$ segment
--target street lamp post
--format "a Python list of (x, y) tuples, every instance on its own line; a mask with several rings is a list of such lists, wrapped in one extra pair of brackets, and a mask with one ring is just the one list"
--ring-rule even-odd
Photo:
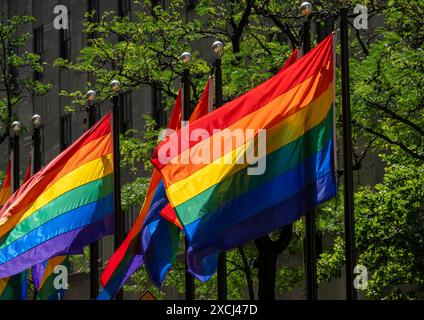
[[(305, 259), (307, 290), (307, 300), (316, 300), (318, 295), (317, 288), (317, 272), (316, 265), (317, 261), (316, 244), (316, 212), (314, 208), (307, 211), (305, 215), (306, 232), (305, 233)], [(310, 25), (310, 19), (313, 9), (312, 5), (308, 2), (303, 2), (300, 8), (301, 14), (305, 17), (305, 21), (303, 23), (303, 55), (305, 55), (309, 52), (311, 48)]]
[[(115, 251), (118, 249), (122, 242), (124, 233), (123, 226), (123, 219), (121, 203), (121, 199), (120, 160), (120, 145), (119, 141), (120, 127), (119, 97), (118, 93), (120, 89), (121, 83), (117, 80), (111, 80), (111, 88), (113, 92), (112, 101), (113, 108), (112, 111), (113, 115), (112, 126), (113, 150), (114, 181), (114, 198), (115, 220), (115, 232), (114, 243)], [(117, 300), (123, 300), (123, 293), (122, 288), (117, 296)]]
[[(99, 292), (99, 242), (97, 241), (90, 245), (90, 263), (89, 261), (90, 267), (90, 299), (94, 301), (97, 297)], [(97, 114), (96, 105), (93, 103), (97, 93), (93, 90), (89, 90), (87, 93), (87, 102), (88, 122), (89, 128), (93, 127), (97, 121)]]
[(41, 131), (40, 127), (42, 123), (41, 115), (36, 114), (32, 117), (33, 133), (32, 137), (33, 143), (33, 151), (32, 170), (32, 174), (34, 174), (38, 172), (41, 168)]
[(344, 179), (344, 208), (345, 214), (344, 218), (345, 226), (346, 275), (346, 296), (347, 300), (357, 300), (357, 292), (353, 285), (354, 268), (356, 264), (355, 230), (354, 223), (354, 202), (352, 156), (352, 138), (350, 100), (349, 56), (348, 37), (348, 8), (341, 8), (340, 34), (341, 38), (341, 66), (342, 88), (342, 102), (343, 124), (343, 155), (344, 169), (343, 173)]
[[(215, 75), (215, 107), (218, 108), (223, 105), (222, 76), (222, 62), (221, 58), (223, 53), (223, 49), (224, 47), (222, 42), (218, 40), (212, 44), (212, 48), (216, 56), (214, 63)], [(226, 252), (221, 252), (218, 257), (217, 278), (218, 300), (227, 300), (227, 273), (226, 256)]]
[(16, 192), (19, 187), (20, 183), (20, 178), (19, 174), (20, 170), (20, 166), (19, 143), (19, 136), (21, 132), (22, 126), (21, 122), (15, 121), (11, 124), (11, 128), (12, 134), (11, 141), (12, 147), (11, 145), (12, 155), (12, 164), (13, 168), (12, 173), (13, 177), (12, 182), (12, 192)]
[[(41, 130), (40, 128), (42, 124), (42, 119), (40, 115), (36, 114), (34, 114), (32, 118), (32, 128), (33, 126), (32, 139), (33, 143), (32, 150), (32, 156), (31, 167), (32, 165), (31, 172), (31, 176), (35, 174), (40, 170), (41, 170)], [(37, 296), (37, 290), (34, 290), (34, 292), (33, 299), (36, 300)]]
[[(181, 60), (184, 65), (183, 75), (181, 81), (183, 97), (182, 102), (183, 102), (182, 109), (182, 126), (186, 125), (189, 119), (191, 114), (190, 101), (190, 77), (189, 64), (191, 60), (191, 54), (188, 52), (184, 52), (181, 56)], [(195, 299), (195, 284), (193, 275), (190, 274), (188, 270), (187, 255), (187, 251), (189, 246), (187, 238), (185, 240), (185, 290), (186, 300), (191, 301)]]

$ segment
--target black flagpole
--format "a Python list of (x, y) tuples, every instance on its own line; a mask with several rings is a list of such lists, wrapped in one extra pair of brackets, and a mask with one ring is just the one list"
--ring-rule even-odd
[(354, 224), (354, 197), (353, 182), (352, 159), (351, 115), (350, 104), (350, 89), (349, 66), (348, 27), (348, 8), (341, 8), (341, 15), (340, 31), (341, 41), (341, 65), (342, 87), (342, 102), (343, 124), (343, 155), (344, 168), (343, 172), (344, 182), (344, 200), (345, 222), (345, 235), (346, 257), (346, 296), (347, 300), (357, 300), (357, 292), (353, 285), (354, 268), (356, 264), (355, 233)]
[[(40, 170), (41, 170), (41, 137), (40, 133), (41, 133), (40, 127), (41, 123), (41, 117), (38, 115), (34, 115), (32, 119), (33, 125), (32, 142), (33, 140), (32, 159), (31, 163), (32, 169), (31, 167), (32, 170), (31, 175), (37, 174), (36, 173)], [(36, 300), (38, 292), (34, 287), (34, 291), (33, 300)]]
[[(218, 260), (217, 277), (218, 300), (227, 300), (227, 271), (226, 256), (226, 252), (220, 252)], [(222, 80), (221, 58), (217, 57), (215, 60), (215, 105), (217, 109), (223, 105)]]
[[(120, 154), (120, 145), (119, 141), (120, 125), (119, 98), (118, 92), (120, 85), (119, 81), (113, 80), (111, 84), (114, 91), (114, 94), (112, 98), (113, 110), (112, 108), (113, 120), (112, 128), (113, 146), (113, 155), (114, 177), (114, 199), (115, 221), (115, 232), (114, 243), (115, 251), (117, 251), (123, 240), (123, 219), (121, 203), (121, 197)], [(117, 296), (116, 300), (123, 300), (123, 293), (122, 288)]]
[[(33, 137), (32, 135), (33, 142), (32, 169), (32, 173), (33, 175), (38, 172), (41, 168), (41, 141), (40, 128), (40, 124), (33, 124)], [(39, 115), (34, 115), (33, 119), (38, 116)]]
[(12, 129), (11, 143), (12, 157), (12, 174), (13, 176), (11, 180), (12, 182), (12, 188), (11, 188), (13, 193), (16, 192), (20, 185), (20, 180), (19, 173), (20, 169), (19, 140), (20, 123), (16, 122), (12, 123), (12, 128), (18, 128), (19, 126), (19, 129)]
[[(191, 114), (190, 101), (190, 72), (187, 66), (183, 70), (182, 81), (183, 99), (182, 103), (183, 103), (182, 117), (183, 125), (185, 125), (189, 119)], [(188, 272), (187, 254), (188, 244), (187, 238), (185, 238), (185, 290), (186, 300), (190, 301), (195, 300), (195, 285), (194, 276)], [(185, 57), (191, 57), (190, 53), (183, 53), (183, 61), (186, 65), (190, 62), (190, 58), (185, 59)]]
[[(90, 262), (89, 260), (90, 268), (90, 300), (96, 300), (98, 296), (99, 290), (99, 242), (97, 241), (89, 245), (90, 251)], [(96, 96), (94, 91), (89, 91), (88, 96), (88, 124), (89, 128), (93, 127), (96, 123), (98, 121), (97, 116), (97, 106), (92, 103), (92, 99)]]
[[(316, 246), (316, 214), (315, 209), (311, 209), (306, 212), (305, 217), (306, 226), (305, 249), (305, 265), (306, 269), (307, 289), (307, 300), (317, 300), (318, 293), (317, 292), (317, 272), (316, 265), (317, 261)], [(305, 55), (310, 51), (311, 47), (310, 26), (310, 22), (309, 17), (303, 24), (303, 55)]]

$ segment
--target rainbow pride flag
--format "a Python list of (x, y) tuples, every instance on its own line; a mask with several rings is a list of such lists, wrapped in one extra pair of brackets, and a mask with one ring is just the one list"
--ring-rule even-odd
[[(216, 258), (219, 252), (255, 239), (284, 226), (299, 218), (308, 210), (333, 197), (336, 193), (333, 116), (334, 86), (334, 62), (333, 39), (330, 35), (324, 41), (302, 58), (266, 82), (197, 121), (193, 122), (187, 130), (181, 130), (170, 136), (157, 147), (152, 158), (153, 165), (161, 172), (169, 201), (176, 212), (189, 241), (188, 263), (193, 274), (208, 276), (216, 270)], [(209, 135), (200, 139), (191, 139), (200, 131)]]
[(56, 256), (80, 253), (85, 246), (114, 231), (113, 180), (113, 168), (111, 130), (111, 114), (109, 113), (92, 128), (67, 149), (25, 183), (12, 196), (0, 211), (0, 278), (7, 277), (25, 270)]

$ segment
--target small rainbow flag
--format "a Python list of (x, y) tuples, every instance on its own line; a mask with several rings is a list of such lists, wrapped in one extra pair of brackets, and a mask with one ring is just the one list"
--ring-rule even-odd
[[(101, 283), (104, 288), (97, 299), (102, 300), (108, 300), (113, 299), (132, 274), (137, 271), (143, 263), (142, 249), (141, 246), (143, 240), (144, 242), (144, 248), (148, 248), (157, 240), (162, 240), (162, 237), (153, 236), (153, 233), (163, 229), (156, 226), (163, 226), (164, 219), (159, 219), (158, 215), (153, 216), (153, 212), (159, 209), (166, 210), (165, 218), (177, 226), (179, 223), (175, 213), (168, 203), (167, 199), (163, 199), (161, 191), (163, 189), (160, 175), (157, 170), (153, 170), (149, 186), (146, 195), (145, 201), (137, 218), (129, 233), (122, 244), (110, 259), (100, 279)], [(213, 81), (209, 77), (204, 92), (200, 101), (193, 112), (190, 122), (198, 117), (202, 117), (210, 111), (212, 107), (211, 99), (213, 90)], [(181, 128), (182, 118), (182, 91), (180, 90), (174, 105), (172, 114), (168, 125), (168, 129), (177, 130)], [(172, 255), (175, 250), (175, 239), (178, 234), (171, 224), (169, 223), (164, 227), (169, 228), (166, 239), (166, 245), (171, 249), (169, 254)], [(144, 240), (142, 238), (142, 230), (147, 218), (150, 214), (150, 228), (144, 229)], [(156, 250), (145, 249), (154, 257)], [(159, 210), (162, 216), (163, 212)]]
[[(170, 136), (157, 147), (152, 158), (153, 165), (161, 172), (168, 198), (182, 225), (189, 242), (188, 263), (194, 275), (210, 276), (216, 269), (216, 257), (218, 253), (262, 236), (295, 221), (308, 210), (333, 197), (336, 192), (333, 119), (334, 77), (333, 37), (329, 36), (319, 45), (302, 58), (266, 82), (190, 125), (188, 132), (181, 130)], [(200, 131), (209, 135), (200, 139), (192, 139)], [(168, 150), (176, 150), (175, 156)], [(175, 141), (180, 143), (174, 147)]]
[(56, 256), (80, 253), (85, 246), (114, 231), (113, 178), (113, 169), (110, 112), (105, 117), (67, 149), (25, 183), (12, 196), (0, 211), (0, 278), (7, 277), (25, 270)]

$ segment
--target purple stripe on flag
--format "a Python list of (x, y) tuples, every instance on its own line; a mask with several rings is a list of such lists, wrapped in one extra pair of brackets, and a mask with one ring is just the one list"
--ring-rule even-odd
[(101, 238), (114, 232), (114, 214), (110, 213), (103, 217), (99, 220), (91, 224), (60, 235), (45, 242), (27, 251), (13, 259), (8, 261), (0, 266), (0, 278), (4, 278), (21, 272), (37, 264), (39, 264), (53, 257), (63, 255), (80, 254), (85, 246)]

